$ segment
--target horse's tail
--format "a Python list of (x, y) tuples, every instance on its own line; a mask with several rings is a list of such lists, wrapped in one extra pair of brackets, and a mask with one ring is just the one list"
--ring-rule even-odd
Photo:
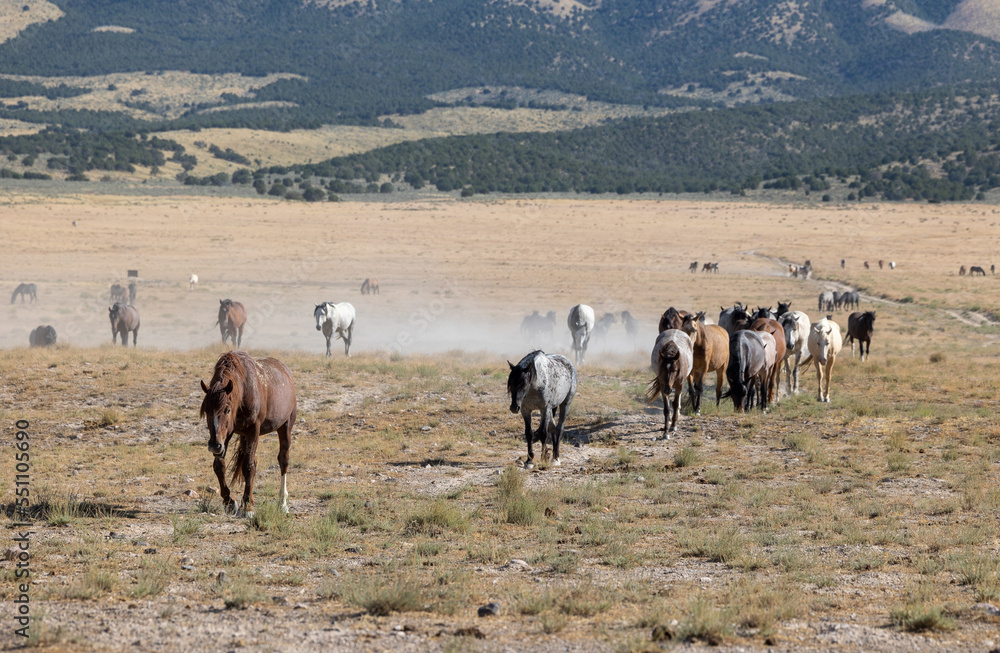
[(231, 461), (233, 466), (230, 479), (231, 485), (241, 481), (245, 483), (246, 481), (243, 474), (244, 461), (254, 461), (256, 456), (256, 451), (258, 438), (253, 438), (252, 436), (240, 435), (236, 451)]
[(646, 390), (646, 400), (651, 403), (656, 400), (656, 398), (660, 396), (663, 390), (659, 375), (649, 383)]
[(813, 358), (811, 354), (797, 364), (799, 367), (808, 365), (812, 362)]

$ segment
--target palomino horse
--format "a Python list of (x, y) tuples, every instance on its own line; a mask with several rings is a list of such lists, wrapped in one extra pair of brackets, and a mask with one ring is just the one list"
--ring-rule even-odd
[(854, 340), (858, 340), (860, 351), (860, 360), (863, 361), (870, 356), (870, 343), (874, 329), (874, 324), (876, 315), (874, 310), (862, 313), (858, 312), (851, 313), (848, 318), (848, 331), (847, 340), (851, 342), (852, 358), (854, 357)]
[(55, 329), (50, 325), (41, 325), (31, 331), (29, 335), (29, 343), (30, 347), (46, 347), (56, 345), (57, 335)]
[(817, 400), (823, 402), (830, 402), (829, 390), (834, 362), (842, 347), (842, 339), (840, 327), (837, 323), (833, 322), (831, 317), (827, 316), (811, 325), (808, 340), (809, 357), (802, 361), (801, 365), (815, 364), (818, 381), (818, 389)]
[(355, 309), (352, 304), (346, 302), (338, 303), (327, 302), (315, 305), (314, 314), (316, 321), (316, 329), (321, 330), (326, 340), (326, 356), (332, 356), (331, 343), (334, 333), (344, 341), (345, 355), (349, 357), (350, 348), (352, 341), (356, 315)]
[[(666, 439), (670, 439), (669, 433), (676, 431), (679, 414), (680, 398), (684, 382), (691, 374), (693, 367), (693, 344), (690, 337), (681, 330), (669, 329), (660, 333), (651, 353), (651, 366), (656, 375), (647, 388), (647, 399), (651, 402), (661, 395), (663, 401), (664, 423), (663, 430)], [(674, 393), (672, 402), (668, 401), (671, 391)]]
[(786, 351), (786, 335), (780, 322), (770, 318), (756, 318), (750, 328), (755, 331), (769, 334), (775, 339), (774, 351), (775, 361), (767, 379), (767, 403), (772, 404), (776, 400), (778, 391), (780, 387), (780, 380), (781, 364), (785, 357)]
[(10, 303), (14, 304), (17, 296), (20, 295), (22, 304), (25, 303), (25, 294), (29, 297), (31, 304), (37, 299), (37, 288), (35, 283), (20, 283), (15, 289), (12, 294)]
[(576, 365), (581, 365), (584, 361), (591, 334), (595, 325), (595, 316), (593, 308), (584, 304), (578, 304), (571, 309), (567, 319), (567, 324), (572, 336), (572, 346)]
[(229, 338), (233, 344), (237, 348), (241, 346), (242, 335), (247, 318), (245, 309), (243, 303), (228, 299), (220, 300), (217, 324), (219, 325), (223, 344)]
[(786, 346), (783, 364), (786, 380), (787, 394), (797, 393), (799, 389), (799, 372), (798, 367), (807, 350), (807, 341), (811, 322), (807, 315), (800, 311), (789, 311), (778, 318), (784, 330)]
[(366, 278), (363, 283), (361, 287), (361, 294), (380, 294), (379, 283), (378, 279), (372, 278)]
[(729, 357), (729, 335), (724, 329), (716, 325), (706, 325), (704, 321), (705, 313), (700, 311), (696, 316), (688, 315), (683, 320), (682, 330), (691, 338), (693, 345), (693, 368), (689, 380), (689, 393), (695, 414), (699, 416), (705, 376), (709, 372), (716, 371), (716, 402), (718, 407), (721, 400), (723, 382)]
[(115, 343), (116, 337), (120, 335), (122, 346), (127, 346), (128, 334), (131, 330), (133, 338), (133, 346), (136, 346), (137, 335), (140, 325), (140, 319), (138, 310), (135, 307), (118, 302), (108, 309), (112, 332), (112, 343)]
[(110, 301), (115, 302), (128, 303), (129, 296), (127, 288), (115, 282), (110, 288)]
[[(559, 446), (568, 410), (577, 390), (577, 372), (568, 358), (558, 354), (546, 354), (540, 350), (535, 350), (523, 357), (516, 366), (507, 361), (510, 368), (507, 386), (511, 399), (510, 412), (521, 414), (524, 422), (527, 453), (525, 468), (530, 469), (534, 466), (533, 442), (538, 441), (542, 442), (542, 460), (546, 458), (546, 436), (552, 441), (552, 465), (560, 466)], [(536, 410), (541, 413), (539, 429), (533, 433), (531, 429), (531, 414)], [(559, 412), (556, 418), (557, 407)]]
[(740, 330), (731, 335), (729, 343), (729, 359), (726, 370), (726, 375), (729, 388), (726, 396), (732, 398), (735, 411), (745, 412), (752, 407), (756, 394), (764, 393), (763, 382), (766, 371), (766, 363), (764, 345), (759, 333), (746, 330)]
[(242, 479), (244, 484), (242, 511), (248, 518), (253, 516), (253, 485), (257, 466), (256, 451), (260, 435), (277, 431), (279, 439), (278, 461), (281, 475), (279, 498), (280, 510), (288, 512), (287, 474), (292, 431), (297, 413), (295, 390), (291, 373), (285, 365), (273, 358), (255, 360), (243, 351), (231, 351), (222, 355), (216, 363), (212, 379), (207, 386), (202, 379), (201, 386), (205, 395), (200, 411), (201, 416), (207, 416), (208, 447), (214, 458), (213, 468), (219, 481), (221, 499), (226, 510), (240, 515), (240, 509), (232, 498), (225, 476), (227, 464), (225, 456), (233, 434), (239, 435), (239, 442), (232, 460), (233, 465), (230, 482), (235, 483)]

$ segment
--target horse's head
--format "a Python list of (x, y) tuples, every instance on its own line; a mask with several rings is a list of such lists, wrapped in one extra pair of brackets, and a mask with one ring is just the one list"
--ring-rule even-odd
[(687, 315), (682, 318), (681, 329), (682, 331), (690, 336), (693, 342), (697, 343), (698, 339), (698, 327), (697, 323), (704, 317), (704, 313), (702, 312), (695, 315)]
[(790, 311), (790, 306), (792, 302), (791, 301), (785, 302), (781, 302), (779, 301), (778, 305), (778, 309), (776, 313), (778, 317), (782, 316)]
[(811, 337), (816, 347), (817, 351), (816, 360), (822, 365), (826, 365), (832, 338), (832, 328), (829, 323), (828, 318), (813, 324)]
[(207, 416), (207, 424), (209, 433), (208, 446), (211, 453), (217, 457), (224, 456), (226, 447), (225, 442), (234, 429), (235, 409), (234, 411), (233, 391), (234, 385), (231, 378), (224, 384), (220, 381), (216, 383), (210, 388), (201, 380), (201, 386), (206, 395), (201, 406), (201, 416)]
[(109, 307), (109, 314), (110, 322), (113, 329), (120, 319), (122, 305), (116, 302), (112, 307)]
[(322, 329), (322, 324), (328, 319), (327, 308), (327, 304), (315, 304), (314, 315), (316, 322), (316, 330), (318, 331)]
[(526, 357), (520, 361), (518, 365), (513, 364), (508, 361), (510, 371), (507, 384), (507, 390), (511, 397), (510, 411), (515, 414), (521, 412), (521, 408), (524, 397), (534, 379), (535, 371), (534, 357)]

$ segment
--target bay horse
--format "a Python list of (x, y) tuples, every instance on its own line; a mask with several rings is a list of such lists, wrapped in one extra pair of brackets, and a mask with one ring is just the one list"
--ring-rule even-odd
[(17, 296), (20, 295), (22, 304), (25, 303), (25, 295), (29, 297), (31, 303), (33, 304), (37, 298), (37, 288), (35, 283), (20, 283), (15, 289), (12, 294), (10, 303), (14, 304)]
[[(651, 366), (656, 376), (648, 385), (646, 396), (648, 401), (653, 402), (658, 396), (662, 397), (663, 403), (664, 422), (663, 431), (666, 439), (670, 439), (670, 433), (676, 431), (679, 414), (680, 398), (685, 380), (690, 376), (693, 368), (693, 344), (691, 338), (679, 329), (668, 329), (659, 333), (651, 354)], [(668, 401), (671, 391), (673, 392), (673, 401)]]
[(697, 315), (690, 315), (683, 318), (682, 330), (691, 338), (693, 345), (693, 366), (689, 381), (689, 393), (695, 415), (700, 415), (700, 407), (706, 373), (716, 371), (716, 405), (720, 404), (727, 363), (729, 359), (729, 335), (725, 330), (717, 325), (708, 325), (704, 323), (705, 313), (700, 311)]
[[(202, 379), (201, 386), (205, 394), (199, 415), (207, 418), (208, 448), (214, 457), (213, 468), (219, 482), (222, 501), (226, 511), (253, 517), (253, 486), (257, 465), (256, 450), (261, 435), (277, 431), (279, 442), (278, 460), (281, 476), (279, 505), (282, 512), (288, 513), (287, 475), (292, 431), (297, 413), (294, 383), (290, 372), (284, 364), (273, 358), (254, 359), (243, 351), (230, 351), (222, 355), (216, 363), (211, 381), (207, 386)], [(239, 441), (232, 459), (231, 484), (242, 480), (244, 486), (242, 507), (236, 505), (225, 478), (227, 467), (226, 454), (233, 434), (239, 435)]]
[(735, 411), (744, 413), (752, 406), (756, 394), (763, 392), (762, 386), (763, 374), (766, 364), (764, 345), (759, 333), (746, 330), (740, 330), (731, 335), (729, 343), (729, 360), (726, 370), (726, 375), (729, 388), (725, 396), (732, 398)]
[(112, 344), (116, 342), (116, 337), (120, 335), (122, 346), (127, 346), (128, 333), (132, 331), (133, 341), (133, 346), (136, 347), (137, 335), (140, 325), (140, 319), (138, 310), (134, 307), (117, 301), (112, 307), (109, 307), (109, 316), (112, 332)]
[(356, 317), (355, 309), (352, 304), (345, 302), (338, 303), (327, 302), (315, 305), (314, 314), (316, 321), (316, 329), (321, 330), (326, 340), (326, 356), (332, 356), (331, 345), (334, 333), (344, 341), (345, 355), (351, 357), (349, 352), (353, 337), (353, 333)]
[(691, 314), (685, 310), (679, 310), (671, 306), (662, 314), (658, 324), (658, 332), (662, 332), (669, 329), (681, 329), (684, 317)]
[(782, 362), (786, 378), (786, 384), (787, 394), (797, 393), (799, 389), (799, 372), (798, 368), (802, 359), (807, 354), (807, 341), (811, 323), (807, 315), (800, 311), (789, 311), (778, 318), (783, 328), (785, 336), (785, 354)]
[[(575, 396), (577, 388), (577, 373), (571, 361), (560, 354), (546, 354), (540, 350), (534, 350), (522, 358), (516, 366), (508, 361), (510, 371), (507, 383), (507, 390), (511, 398), (510, 411), (515, 414), (520, 413), (524, 422), (527, 447), (526, 470), (534, 467), (533, 443), (539, 440), (542, 444), (542, 460), (547, 457), (546, 436), (552, 441), (552, 466), (560, 466), (559, 446), (569, 408)], [(540, 421), (538, 430), (532, 433), (531, 426), (532, 411), (540, 411)]]
[(29, 335), (29, 343), (30, 347), (46, 347), (56, 345), (57, 335), (55, 329), (50, 325), (40, 325), (31, 331)]
[(245, 325), (247, 319), (245, 307), (241, 302), (231, 300), (227, 298), (220, 301), (217, 324), (220, 328), (220, 332), (223, 344), (226, 343), (227, 338), (231, 340), (232, 344), (237, 348), (241, 346), (242, 335)]
[(775, 360), (767, 378), (767, 403), (771, 404), (776, 400), (778, 391), (780, 387), (780, 374), (786, 351), (786, 334), (780, 322), (771, 318), (757, 318), (751, 325), (751, 330), (770, 334), (776, 342), (773, 348)]
[(817, 401), (830, 403), (829, 390), (834, 362), (842, 347), (842, 337), (839, 325), (832, 321), (831, 315), (811, 324), (808, 340), (809, 355), (800, 365), (814, 364), (817, 372), (818, 384)]
[(847, 340), (851, 342), (852, 358), (854, 357), (854, 341), (858, 340), (860, 351), (860, 360), (863, 361), (870, 356), (870, 343), (874, 329), (874, 324), (876, 315), (874, 310), (865, 312), (855, 312), (849, 315), (848, 320), (848, 331)]
[(595, 325), (595, 316), (593, 308), (584, 304), (578, 304), (571, 309), (567, 319), (567, 324), (572, 336), (572, 346), (576, 365), (581, 365), (584, 360), (589, 341)]
[(379, 282), (378, 279), (372, 278), (366, 278), (362, 284), (361, 289), (361, 294), (380, 294)]

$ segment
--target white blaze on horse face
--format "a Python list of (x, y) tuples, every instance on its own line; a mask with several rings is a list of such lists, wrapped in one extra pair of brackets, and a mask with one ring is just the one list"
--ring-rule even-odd
[(316, 319), (316, 330), (322, 330), (322, 325), (327, 319), (326, 305), (317, 305), (314, 311), (314, 316)]

